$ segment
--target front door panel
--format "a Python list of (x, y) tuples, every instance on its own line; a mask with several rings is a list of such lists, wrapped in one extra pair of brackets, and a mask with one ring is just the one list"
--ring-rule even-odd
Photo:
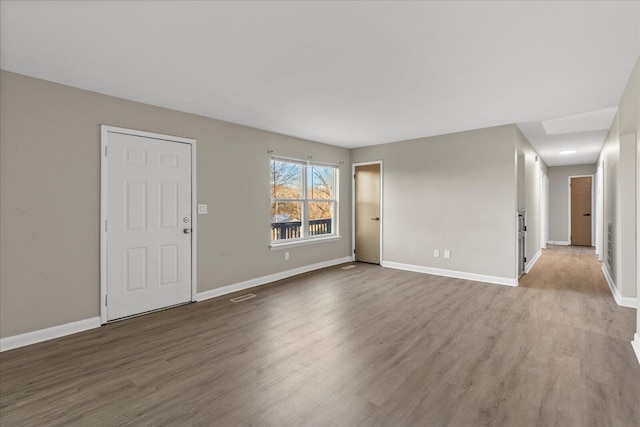
[(191, 148), (189, 144), (110, 132), (108, 137), (107, 246), (107, 320), (112, 320), (185, 302), (191, 301)]

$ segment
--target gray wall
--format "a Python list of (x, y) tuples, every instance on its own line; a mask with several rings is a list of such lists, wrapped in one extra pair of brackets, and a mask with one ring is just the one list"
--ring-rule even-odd
[(548, 173), (548, 167), (533, 148), (517, 126), (514, 125), (516, 154), (518, 159), (517, 163), (518, 167), (524, 166), (524, 175), (519, 169), (518, 174), (518, 209), (525, 209), (527, 231), (526, 234), (526, 246), (525, 255), (527, 259), (527, 267), (529, 267), (538, 253), (540, 252), (542, 245), (541, 238), (541, 195), (542, 191), (541, 186), (541, 172)]
[[(595, 186), (595, 182), (596, 164), (590, 165), (577, 165), (549, 167), (548, 171), (549, 181), (549, 241), (566, 243), (569, 242), (569, 228), (568, 224), (569, 202), (568, 180), (570, 176), (587, 175), (594, 175), (593, 185)], [(592, 238), (595, 245), (595, 233)]]
[[(384, 161), (383, 261), (505, 278), (515, 278), (515, 217), (517, 201), (516, 158), (515, 153), (517, 137), (515, 125), (505, 126), (380, 145), (352, 150), (351, 162), (360, 162), (380, 160)], [(451, 259), (433, 257), (433, 249), (452, 250)]]
[(525, 155), (519, 150), (517, 150), (516, 155), (516, 173), (517, 191), (517, 210), (526, 210), (526, 196), (527, 192), (526, 179), (526, 170)]
[(640, 264), (640, 239), (637, 238), (638, 229), (640, 226), (640, 126), (640, 56), (639, 56), (625, 91), (621, 105), (623, 117), (623, 126), (626, 131), (635, 133), (636, 161), (635, 167), (636, 175), (636, 216), (635, 220), (636, 232), (636, 258), (634, 264), (636, 268), (636, 332), (635, 336), (636, 346), (640, 346), (640, 274), (638, 274), (638, 267)]
[[(617, 288), (623, 298), (634, 298), (638, 295), (636, 231), (637, 222), (640, 218), (636, 212), (636, 171), (637, 167), (635, 159), (640, 131), (640, 59), (634, 67), (617, 112), (597, 163), (603, 167), (604, 179), (604, 253), (605, 265), (609, 270)], [(609, 222), (613, 223), (614, 235), (614, 244), (612, 249), (614, 261), (613, 266), (606, 265), (606, 256), (608, 247), (607, 238), (607, 226)], [(638, 321), (638, 330), (640, 330), (640, 321)]]
[[(384, 249), (383, 260), (511, 279), (515, 278), (515, 213), (520, 195), (529, 213), (529, 257), (537, 253), (538, 237), (539, 170), (545, 167), (515, 125), (505, 126), (357, 149), (352, 151), (77, 89), (3, 71), (0, 77), (0, 163), (1, 167), (0, 198), (2, 213), (0, 225), (0, 337), (6, 337), (99, 316), (99, 279), (100, 123), (197, 139), (198, 202), (209, 204), (209, 215), (198, 215), (198, 293), (299, 267), (350, 256), (350, 178), (350, 161), (384, 160)], [(289, 249), (290, 261), (285, 261), (282, 251), (269, 251), (269, 149), (278, 155), (341, 164), (340, 241)], [(523, 154), (524, 193), (518, 194), (516, 152)], [(433, 258), (433, 249), (451, 249), (452, 259)]]
[(614, 265), (608, 265), (607, 257), (609, 246), (607, 236), (608, 228), (608, 224), (613, 223), (615, 233), (619, 227), (618, 213), (618, 166), (620, 149), (618, 127), (618, 122), (615, 118), (599, 157), (597, 165), (602, 166), (603, 182), (603, 255), (604, 264), (610, 273), (615, 283), (619, 283), (617, 277), (619, 268), (616, 266), (616, 262), (619, 258), (620, 249), (619, 238), (615, 236), (613, 248), (611, 248)]
[(305, 159), (311, 154), (315, 161), (341, 163), (340, 172), (344, 178), (350, 175), (348, 150), (98, 94), (2, 71), (0, 78), (0, 163), (1, 167), (0, 272), (0, 338), (99, 316), (99, 268), (100, 124), (104, 124), (197, 139), (197, 155), (198, 202), (209, 204), (209, 215), (198, 215), (198, 292), (204, 291), (295, 268), (350, 255), (350, 179), (341, 179), (339, 219), (343, 238), (339, 241), (289, 249), (291, 259), (285, 262), (283, 252), (269, 250), (269, 148), (279, 155)]

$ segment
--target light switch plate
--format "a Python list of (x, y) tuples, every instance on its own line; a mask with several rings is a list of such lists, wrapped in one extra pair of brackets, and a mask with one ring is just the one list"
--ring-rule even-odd
[(198, 204), (198, 214), (206, 214), (208, 213), (207, 210), (208, 207), (207, 204)]
[(439, 258), (440, 256), (440, 250), (438, 249), (434, 249), (434, 257)]
[(446, 259), (450, 259), (451, 257), (451, 251), (449, 250), (444, 250), (444, 258)]

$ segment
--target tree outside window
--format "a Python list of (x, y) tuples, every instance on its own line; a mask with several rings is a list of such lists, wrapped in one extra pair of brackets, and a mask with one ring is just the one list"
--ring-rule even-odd
[(335, 188), (337, 180), (337, 167), (333, 165), (327, 165), (273, 157), (271, 161), (271, 241), (278, 241), (296, 239), (307, 239), (335, 234), (335, 214), (337, 210), (337, 200)]

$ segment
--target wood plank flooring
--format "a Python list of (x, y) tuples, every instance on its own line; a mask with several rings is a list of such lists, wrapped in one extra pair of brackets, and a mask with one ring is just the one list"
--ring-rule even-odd
[(258, 296), (238, 304), (228, 301), (236, 294), (123, 321), (94, 330), (0, 354), (0, 425), (87, 425), (358, 426), (640, 426), (640, 368), (630, 344), (635, 328), (635, 310), (616, 306), (591, 248), (553, 248), (546, 250), (531, 273), (515, 288), (394, 270), (363, 264), (348, 270), (334, 267), (250, 290)]

